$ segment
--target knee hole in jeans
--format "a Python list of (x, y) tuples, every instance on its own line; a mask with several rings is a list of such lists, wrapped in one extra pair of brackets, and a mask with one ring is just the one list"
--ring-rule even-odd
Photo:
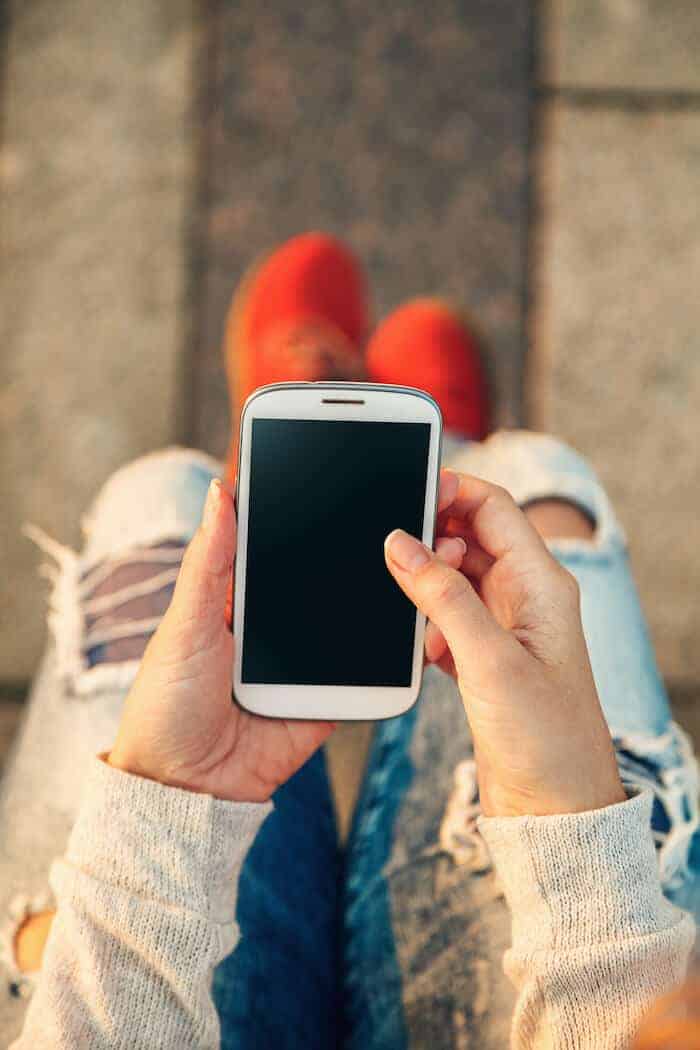
[(597, 524), (588, 511), (576, 502), (560, 497), (546, 497), (529, 501), (522, 505), (522, 509), (540, 535), (546, 539), (573, 538), (594, 541)]

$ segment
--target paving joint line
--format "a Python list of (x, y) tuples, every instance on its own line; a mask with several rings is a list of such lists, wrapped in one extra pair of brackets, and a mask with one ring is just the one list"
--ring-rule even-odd
[(545, 101), (560, 101), (577, 108), (594, 110), (609, 109), (637, 113), (660, 112), (691, 112), (700, 111), (700, 91), (693, 91), (617, 88), (573, 87), (545, 84), (535, 85), (535, 95), (537, 99)]

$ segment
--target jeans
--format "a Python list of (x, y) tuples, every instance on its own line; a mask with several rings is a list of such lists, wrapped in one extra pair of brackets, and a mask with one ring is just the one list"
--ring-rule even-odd
[[(426, 669), (419, 701), (407, 714), (377, 724), (347, 847), (339, 851), (324, 752), (320, 751), (274, 796), (275, 808), (259, 832), (242, 870), (237, 910), (241, 941), (214, 973), (213, 992), (222, 1023), (222, 1047), (344, 1047), (389, 1050), (428, 1045), (434, 1050), (470, 1044), (485, 1050), (506, 1047), (514, 993), (502, 973), (501, 959), (510, 941), (510, 921), (497, 878), (474, 824), (478, 803), (471, 739), (455, 683), (435, 668)], [(55, 564), (50, 620), (54, 641), (35, 683), (0, 789), (0, 911), (6, 914), (0, 932), (0, 958), (8, 975), (0, 1002), (0, 1041), (4, 1046), (19, 1030), (32, 975), (20, 975), (12, 959), (13, 936), (23, 915), (50, 906), (44, 881), (51, 859), (63, 850), (79, 804), (83, 774), (93, 755), (110, 747), (138, 660), (96, 664), (79, 616), (86, 574), (99, 579), (102, 563), (133, 547), (160, 547), (165, 570), (171, 564), (173, 540), (184, 546), (199, 521), (208, 483), (220, 465), (196, 452), (171, 450), (144, 458), (116, 473), (104, 487), (87, 522), (87, 545), (80, 556), (35, 533)], [(623, 781), (651, 787), (656, 797), (652, 820), (663, 889), (674, 902), (700, 915), (700, 836), (697, 830), (698, 769), (685, 735), (673, 724), (630, 572), (624, 535), (604, 492), (588, 464), (558, 440), (525, 432), (503, 432), (478, 445), (445, 438), (446, 464), (505, 485), (521, 504), (554, 495), (577, 503), (596, 521), (595, 539), (550, 541), (552, 552), (579, 579), (584, 627), (598, 690), (613, 735)]]
[[(275, 794), (275, 810), (264, 825), (244, 866), (237, 914), (242, 940), (215, 973), (214, 995), (222, 1020), (222, 1050), (246, 1047), (329, 1047), (337, 1044), (356, 1050), (400, 1050), (404, 1047), (429, 1045), (435, 1050), (467, 1044), (486, 1049), (507, 1046), (513, 993), (501, 972), (501, 958), (509, 943), (509, 919), (498, 882), (475, 832), (465, 832), (478, 807), (471, 740), (455, 683), (433, 667), (426, 670), (419, 703), (406, 714), (377, 724), (349, 839), (342, 856), (337, 847), (330, 791), (323, 753), (317, 755)], [(594, 539), (549, 541), (550, 550), (580, 583), (584, 629), (601, 702), (612, 733), (623, 781), (652, 787), (655, 797), (653, 824), (664, 891), (678, 904), (700, 915), (700, 835), (697, 829), (698, 770), (686, 737), (672, 721), (666, 692), (660, 678), (629, 566), (624, 534), (593, 471), (581, 457), (553, 438), (521, 432), (503, 432), (481, 446), (445, 441), (445, 463), (506, 485), (520, 503), (558, 495), (579, 504), (597, 522)]]

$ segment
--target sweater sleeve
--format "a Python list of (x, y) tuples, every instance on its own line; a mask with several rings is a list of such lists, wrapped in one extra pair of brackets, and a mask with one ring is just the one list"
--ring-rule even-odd
[(190, 1048), (212, 1050), (220, 1045), (219, 1021), (211, 995), (212, 970), (232, 950), (239, 936), (234, 915), (241, 863), (272, 804), (233, 803), (167, 786), (114, 769), (96, 756), (65, 856), (54, 862), (49, 875), (58, 907), (45, 948), (40, 977), (26, 1015), (23, 1032), (9, 1050), (54, 1050), (88, 1045), (92, 1050)]
[(605, 808), (584, 813), (541, 817), (480, 818), (479, 827), (491, 853), (512, 914), (512, 946), (504, 956), (504, 970), (519, 991), (513, 1019), (511, 1043), (513, 1050), (626, 1050), (643, 1016), (654, 1000), (683, 981), (695, 933), (694, 919), (667, 901), (662, 893), (650, 826), (652, 795), (646, 792)]

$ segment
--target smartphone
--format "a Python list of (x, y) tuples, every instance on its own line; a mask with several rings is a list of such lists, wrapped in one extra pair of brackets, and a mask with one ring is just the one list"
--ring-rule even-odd
[(422, 675), (425, 620), (396, 584), (385, 565), (383, 540), (395, 528), (402, 528), (432, 546), (436, 517), (442, 425), (439, 407), (426, 392), (406, 387), (350, 382), (295, 382), (260, 387), (246, 402), (241, 415), (236, 497), (238, 524), (234, 595), (234, 696), (245, 709), (265, 716), (301, 719), (360, 720), (389, 718), (407, 710), (418, 698)]

